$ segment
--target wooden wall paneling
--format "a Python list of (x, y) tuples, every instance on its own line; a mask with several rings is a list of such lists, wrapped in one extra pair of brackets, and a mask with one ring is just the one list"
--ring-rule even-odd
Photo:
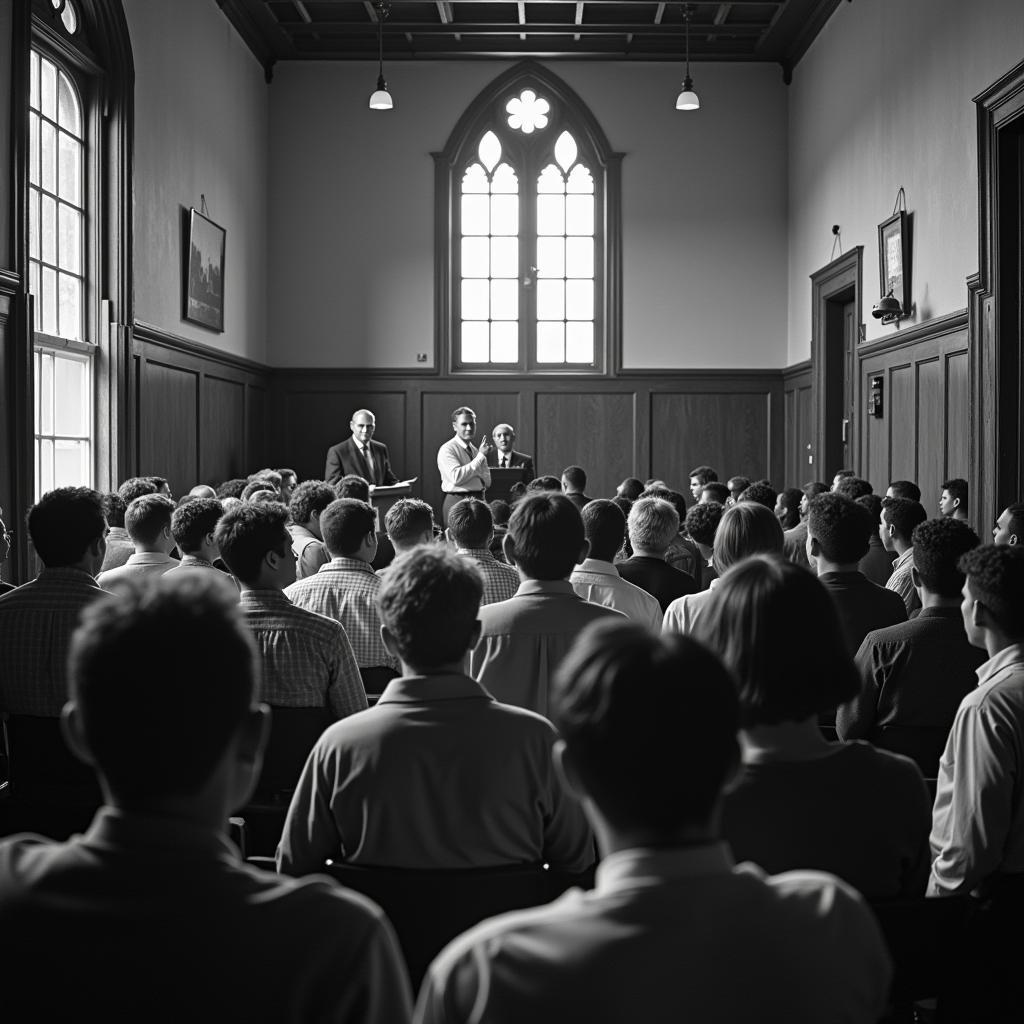
[[(890, 479), (903, 479), (916, 480), (917, 469), (916, 406), (915, 390), (916, 378), (912, 362), (888, 367), (887, 389), (890, 395), (888, 441), (888, 464), (886, 474)], [(887, 486), (888, 481), (880, 479), (871, 481), (875, 487)]]
[(970, 435), (971, 431), (969, 401), (970, 391), (970, 375), (969, 354), (966, 348), (946, 354), (945, 371), (946, 448), (942, 480), (958, 477), (969, 479), (971, 475), (970, 456)]
[(814, 436), (812, 375), (810, 360), (783, 370), (783, 425), (782, 430), (785, 449), (783, 476), (777, 483), (786, 487), (797, 486), (816, 478), (816, 467), (814, 461), (813, 440)]
[(225, 480), (246, 475), (258, 467), (247, 464), (246, 395), (245, 381), (226, 379), (205, 372), (202, 376), (202, 394), (200, 424), (199, 478), (189, 483), (181, 480), (179, 487), (183, 490), (197, 483), (207, 483), (215, 487)]
[(889, 429), (892, 418), (892, 395), (888, 380), (883, 379), (883, 415), (879, 419), (867, 413), (867, 399), (870, 389), (870, 378), (880, 373), (885, 377), (882, 365), (869, 363), (862, 366), (861, 375), (861, 401), (856, 413), (863, 426), (860, 432), (860, 454), (859, 471), (863, 477), (871, 482), (877, 493), (884, 494), (884, 490), (892, 478), (889, 473), (890, 457)]
[[(267, 388), (256, 384), (247, 383), (245, 390), (245, 434), (246, 440), (244, 466), (254, 468), (260, 468), (269, 464), (268, 457), (268, 412), (269, 406)], [(275, 468), (282, 466), (295, 467), (287, 462), (275, 464)], [(248, 475), (251, 469), (247, 469), (244, 475)], [(275, 424), (276, 428), (280, 430), (280, 424)]]
[(915, 479), (922, 491), (922, 500), (927, 510), (932, 513), (940, 485), (947, 478), (943, 475), (946, 458), (946, 391), (944, 377), (944, 360), (937, 355), (933, 358), (920, 359), (916, 364), (916, 413), (917, 463)]
[(200, 372), (148, 359), (144, 361), (140, 397), (139, 473), (163, 475), (169, 479), (174, 494), (192, 486), (199, 478), (198, 432), (200, 393)]

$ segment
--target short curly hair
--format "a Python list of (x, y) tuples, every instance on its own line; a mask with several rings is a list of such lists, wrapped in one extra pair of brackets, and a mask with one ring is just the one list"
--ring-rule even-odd
[(759, 503), (774, 512), (778, 494), (772, 486), (760, 481), (748, 485), (740, 494), (737, 500), (741, 502), (751, 501)]
[(862, 478), (854, 476), (843, 476), (836, 485), (835, 492), (851, 499), (856, 500), (862, 497), (873, 493), (873, 488), (870, 482)]
[(224, 513), (223, 505), (218, 499), (200, 498), (187, 500), (176, 509), (171, 518), (171, 532), (176, 544), (184, 555), (200, 550), (204, 536), (214, 532), (218, 521)]
[(694, 541), (707, 547), (713, 548), (716, 534), (725, 511), (724, 505), (716, 501), (711, 501), (694, 505), (688, 510), (685, 521), (685, 528), (687, 533)]
[(975, 548), (961, 557), (958, 566), (967, 578), (967, 583), (975, 599), (985, 606), (1001, 630), (1010, 638), (1017, 639), (1024, 637), (1024, 547), (1016, 545), (983, 545)]
[(886, 525), (893, 526), (895, 535), (907, 542), (912, 542), (912, 536), (916, 527), (927, 520), (927, 512), (919, 502), (904, 498), (883, 498), (882, 503), (882, 510), (881, 515)]
[(273, 551), (283, 557), (290, 546), (290, 538), (286, 528), (288, 513), (287, 507), (280, 503), (241, 503), (226, 511), (219, 521), (215, 533), (215, 539), (224, 561), (235, 576), (244, 583), (251, 584), (258, 578), (261, 564), (268, 551)]
[(46, 568), (56, 568), (74, 565), (82, 559), (90, 545), (105, 534), (106, 524), (104, 517), (102, 495), (93, 489), (81, 487), (64, 487), (47, 492), (30, 510), (27, 516), (27, 525), (34, 549)]
[(912, 534), (913, 561), (922, 585), (929, 591), (945, 598), (955, 598), (960, 595), (964, 582), (964, 573), (958, 568), (961, 557), (978, 546), (981, 538), (963, 521), (944, 517), (924, 521), (915, 527)]
[(807, 517), (808, 535), (818, 542), (822, 554), (827, 561), (838, 564), (858, 563), (869, 550), (870, 534), (875, 527), (867, 508), (838, 493), (828, 492), (817, 496), (811, 500)]
[(334, 488), (324, 480), (306, 480), (297, 486), (293, 492), (289, 504), (290, 515), (293, 523), (304, 526), (312, 517), (313, 513), (322, 513), (337, 497)]

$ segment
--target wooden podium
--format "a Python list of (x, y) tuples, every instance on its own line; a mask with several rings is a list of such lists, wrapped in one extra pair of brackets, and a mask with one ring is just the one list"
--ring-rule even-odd
[(487, 490), (485, 498), (489, 501), (498, 500), (509, 501), (511, 487), (517, 483), (529, 484), (529, 480), (525, 479), (525, 467), (512, 467), (506, 468), (490, 467), (491, 485)]
[(400, 499), (411, 496), (413, 480), (401, 482), (397, 484), (388, 486), (374, 486), (370, 493), (370, 501), (377, 514), (379, 524), (378, 529), (382, 530), (384, 517), (389, 509)]

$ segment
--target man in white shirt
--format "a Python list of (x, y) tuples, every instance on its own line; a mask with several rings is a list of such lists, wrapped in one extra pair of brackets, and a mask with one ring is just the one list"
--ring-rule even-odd
[(580, 796), (604, 854), (593, 891), (571, 890), (550, 905), (506, 914), (480, 924), (451, 943), (428, 969), (414, 1019), (420, 1024), (587, 1022), (591, 1024), (765, 1021), (876, 1021), (885, 1007), (890, 975), (889, 956), (873, 915), (851, 888), (829, 874), (799, 870), (771, 878), (752, 864), (736, 866), (716, 830), (722, 792), (739, 761), (737, 700), (733, 683), (715, 655), (685, 636), (658, 637), (636, 624), (619, 621), (590, 625), (557, 673), (553, 710), (561, 738), (555, 745), (555, 762), (566, 781)]
[(440, 447), (437, 456), (437, 465), (441, 478), (441, 488), (445, 495), (442, 511), (443, 520), (446, 526), (449, 511), (454, 504), (468, 497), (483, 498), (484, 493), (491, 483), (488, 455), (494, 448), (485, 433), (478, 450), (472, 443), (477, 427), (476, 413), (468, 407), (459, 407), (452, 412), (452, 428), (455, 436)]
[(115, 593), (130, 580), (140, 581), (146, 578), (154, 578), (179, 565), (179, 560), (171, 557), (170, 553), (176, 546), (171, 530), (171, 521), (175, 506), (173, 500), (161, 493), (146, 494), (134, 499), (128, 506), (125, 513), (125, 528), (135, 547), (135, 551), (122, 566), (101, 572), (96, 579), (100, 587)]
[(913, 557), (912, 536), (914, 528), (927, 520), (927, 513), (920, 503), (907, 498), (883, 498), (879, 522), (878, 533), (885, 550), (897, 555), (891, 574), (885, 584), (886, 589), (892, 590), (903, 598), (908, 614), (922, 607), (911, 573), (914, 567)]

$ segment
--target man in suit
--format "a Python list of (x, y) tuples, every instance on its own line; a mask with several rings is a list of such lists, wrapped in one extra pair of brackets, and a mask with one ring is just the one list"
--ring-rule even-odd
[(362, 409), (355, 412), (349, 425), (352, 433), (351, 437), (328, 449), (324, 479), (331, 484), (337, 483), (343, 476), (353, 474), (365, 478), (370, 484), (389, 486), (397, 483), (398, 479), (391, 469), (387, 446), (380, 442), (372, 440), (375, 428), (375, 416), (370, 410)]
[(515, 435), (514, 428), (509, 424), (503, 423), (496, 425), (492, 432), (495, 448), (487, 453), (487, 462), (489, 466), (496, 468), (523, 468), (522, 482), (528, 483), (535, 478), (534, 464), (532, 456), (514, 450)]

